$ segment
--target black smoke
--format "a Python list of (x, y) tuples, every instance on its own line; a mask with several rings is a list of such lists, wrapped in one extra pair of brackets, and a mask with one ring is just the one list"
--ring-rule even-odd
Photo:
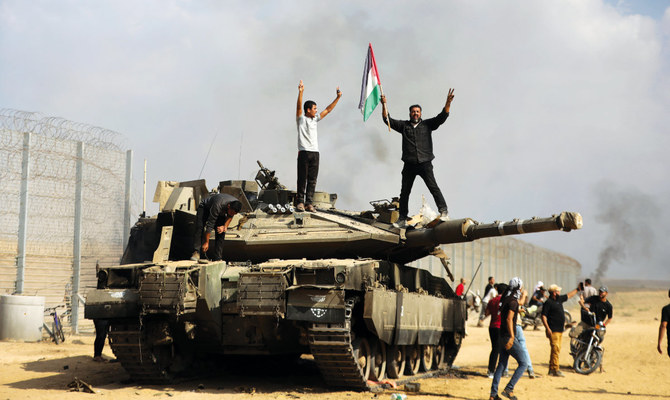
[(621, 187), (609, 182), (601, 182), (595, 187), (598, 200), (598, 212), (595, 217), (596, 221), (606, 225), (608, 229), (603, 246), (599, 254), (598, 265), (593, 280), (595, 285), (601, 283), (613, 262), (627, 263), (626, 269), (634, 270), (642, 265), (641, 260), (650, 259), (650, 251), (653, 247), (655, 237), (654, 226), (660, 221), (661, 209), (650, 196), (632, 187)]

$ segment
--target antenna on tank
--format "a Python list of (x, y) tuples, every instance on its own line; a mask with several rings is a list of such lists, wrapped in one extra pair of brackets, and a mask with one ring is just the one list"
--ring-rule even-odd
[(144, 163), (143, 184), (143, 208), (142, 217), (146, 217), (146, 185), (147, 165), (147, 161), (148, 160), (144, 159)]
[(217, 132), (214, 137), (211, 143), (202, 167), (200, 173), (198, 177), (198, 179), (200, 179), (205, 166), (212, 148), (216, 138), (218, 134), (218, 132)]
[(244, 135), (244, 131), (241, 131), (240, 142), (239, 154), (238, 163), (238, 174), (237, 178), (239, 181), (240, 177), (241, 163), (242, 153), (243, 139)]

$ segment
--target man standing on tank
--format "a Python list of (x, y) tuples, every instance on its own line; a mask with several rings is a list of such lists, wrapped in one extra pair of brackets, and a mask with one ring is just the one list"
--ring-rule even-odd
[(546, 300), (542, 310), (542, 320), (545, 327), (546, 336), (550, 342), (550, 349), (549, 376), (561, 377), (565, 376), (559, 369), (559, 358), (561, 347), (562, 335), (565, 325), (565, 317), (563, 303), (577, 294), (579, 288), (576, 288), (565, 295), (560, 294), (562, 288), (553, 283), (549, 288), (550, 297)]
[(319, 114), (317, 114), (317, 106), (315, 102), (311, 100), (306, 100), (303, 106), (302, 101), (304, 86), (301, 79), (298, 86), (299, 92), (297, 103), (296, 121), (297, 125), (298, 139), (297, 180), (297, 196), (295, 202), (297, 210), (301, 212), (306, 211), (313, 212), (317, 211), (313, 205), (313, 200), (317, 179), (319, 167), (319, 155), (317, 131), (317, 123), (328, 115), (334, 108), (343, 94), (337, 86), (336, 95), (336, 99)]
[(215, 240), (215, 247), (213, 257), (214, 262), (222, 260), (225, 234), (233, 216), (240, 212), (242, 205), (233, 195), (219, 193), (210, 196), (202, 200), (197, 208), (196, 219), (196, 227), (194, 235), (194, 250), (191, 260), (196, 261), (200, 258), (200, 249), (204, 254), (209, 250), (210, 232), (214, 229), (216, 233)]
[(382, 115), (384, 123), (390, 124), (390, 128), (402, 134), (402, 158), (404, 165), (402, 172), (401, 192), (399, 202), (399, 219), (395, 226), (404, 229), (407, 225), (409, 198), (414, 181), (417, 175), (421, 177), (434, 198), (442, 220), (448, 220), (448, 207), (434, 176), (432, 161), (435, 157), (433, 151), (432, 132), (445, 122), (449, 115), (450, 105), (454, 98), (454, 89), (449, 89), (447, 99), (444, 107), (436, 117), (426, 120), (421, 120), (422, 110), (420, 104), (409, 106), (409, 121), (396, 120), (390, 117), (386, 104), (386, 97), (382, 94), (381, 99), (383, 108)]
[[(658, 341), (657, 349), (660, 355), (662, 353), (662, 344), (664, 333), (667, 333), (667, 354), (670, 358), (670, 304), (669, 304), (662, 308), (661, 321), (659, 326)], [(667, 294), (670, 298), (670, 289)]]

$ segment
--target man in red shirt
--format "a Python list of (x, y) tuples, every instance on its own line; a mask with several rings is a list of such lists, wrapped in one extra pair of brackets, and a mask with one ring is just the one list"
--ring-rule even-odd
[(459, 286), (458, 284), (455, 292), (456, 296), (461, 296), (464, 294), (465, 286), (464, 286), (466, 282), (464, 278), (461, 278), (460, 281)]

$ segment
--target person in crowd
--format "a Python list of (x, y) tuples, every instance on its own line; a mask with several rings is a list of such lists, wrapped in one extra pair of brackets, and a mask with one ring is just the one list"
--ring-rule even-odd
[[(596, 322), (598, 324), (602, 323), (602, 326), (606, 327), (612, 320), (613, 316), (613, 305), (607, 300), (608, 292), (608, 287), (603, 285), (598, 290), (598, 295), (587, 298), (586, 299), (580, 298), (579, 303), (582, 308), (581, 321), (571, 333), (571, 338), (577, 338), (583, 330), (593, 326), (593, 322), (589, 312), (594, 313)], [(600, 346), (603, 347), (602, 343), (604, 340), (605, 332), (597, 331), (601, 342)], [(604, 352), (600, 367), (600, 372), (604, 372)]]
[(549, 339), (550, 345), (549, 376), (562, 377), (565, 375), (560, 371), (559, 362), (559, 358), (561, 347), (562, 335), (565, 325), (565, 316), (563, 303), (577, 294), (579, 288), (576, 288), (565, 295), (561, 295), (562, 288), (553, 283), (549, 288), (549, 298), (546, 300), (542, 310), (542, 319), (545, 329), (546, 337)]
[(529, 308), (533, 306), (539, 307), (542, 306), (546, 298), (546, 292), (544, 287), (544, 283), (542, 281), (538, 281), (537, 285), (535, 287), (532, 295), (528, 303)]
[(462, 296), (464, 293), (465, 288), (465, 284), (466, 282), (464, 278), (461, 278), (460, 281), (459, 286), (458, 284), (455, 292), (456, 296)]
[(485, 313), (487, 305), (491, 298), (496, 297), (498, 293), (495, 288), (495, 280), (493, 276), (489, 276), (488, 283), (485, 288), (484, 292), (484, 296), (482, 299), (482, 305), (477, 325), (479, 327), (483, 327), (483, 322), (486, 317)]
[[(485, 309), (485, 315), (487, 316), (491, 315), (489, 327), (489, 335), (491, 343), (491, 351), (489, 355), (489, 358), (487, 374), (489, 378), (493, 379), (500, 352), (500, 326), (501, 320), (499, 310), (500, 312), (500, 302), (502, 295), (499, 294), (489, 300)], [(500, 293), (504, 293), (507, 289), (507, 285), (503, 283), (495, 284), (495, 288), (493, 289)]]
[[(538, 378), (541, 376), (534, 372), (534, 370), (530, 356), (526, 344), (525, 337), (521, 323), (518, 320), (515, 329), (516, 337), (520, 344), (522, 350), (522, 354), (526, 361), (527, 367), (527, 372), (530, 379)], [(528, 296), (528, 291), (524, 290), (518, 304), (524, 304)]]
[(515, 327), (519, 310), (519, 300), (521, 297), (523, 286), (522, 279), (515, 277), (510, 280), (508, 288), (501, 298), (500, 314), (501, 318), (500, 343), (500, 354), (490, 391), (490, 400), (498, 399), (498, 388), (503, 372), (507, 367), (510, 355), (517, 361), (518, 366), (508, 383), (502, 391), (502, 395), (510, 399), (516, 399), (514, 392), (514, 388), (516, 384), (528, 367), (525, 358), (522, 353), (521, 344), (516, 340)]
[[(667, 333), (667, 352), (666, 354), (670, 357), (670, 304), (669, 304), (662, 308), (661, 317), (661, 321), (659, 326), (658, 341), (657, 351), (662, 355), (662, 342), (664, 333)], [(667, 294), (670, 298), (670, 289)]]

